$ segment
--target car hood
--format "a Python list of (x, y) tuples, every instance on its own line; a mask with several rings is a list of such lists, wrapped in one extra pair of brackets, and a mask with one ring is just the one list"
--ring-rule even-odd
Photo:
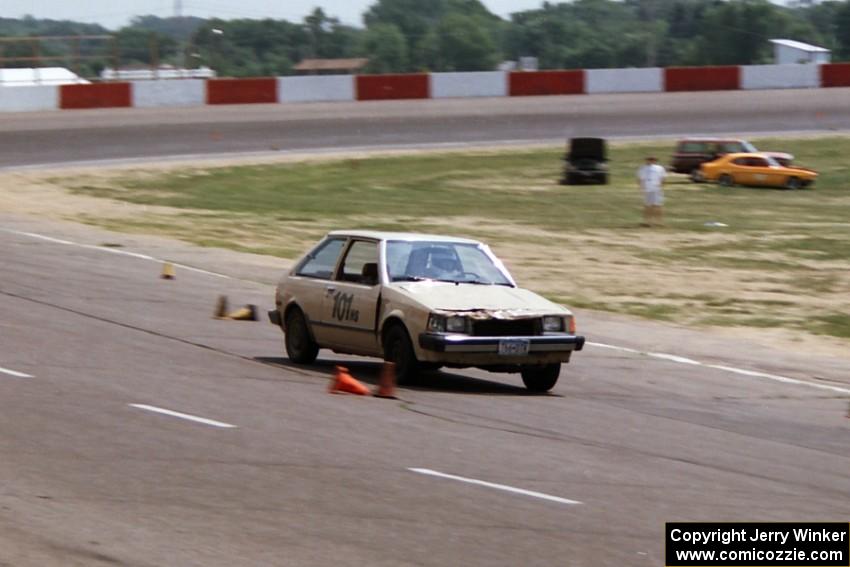
[(393, 287), (432, 311), (463, 312), (486, 312), (490, 316), (500, 318), (509, 318), (550, 314), (559, 314), (570, 313), (565, 307), (550, 301), (529, 290), (497, 285), (456, 284), (447, 282), (425, 281), (396, 284)]
[(816, 176), (819, 174), (815, 170), (803, 167), (794, 165), (788, 166), (782, 168), (788, 171), (807, 174), (812, 176)]

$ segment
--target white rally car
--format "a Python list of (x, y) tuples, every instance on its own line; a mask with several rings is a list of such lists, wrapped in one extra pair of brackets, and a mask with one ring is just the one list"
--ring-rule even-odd
[(467, 239), (420, 234), (352, 230), (331, 232), (308, 253), (277, 285), (274, 310), (269, 312), (270, 321), (284, 330), (287, 355), (295, 363), (312, 363), (322, 347), (335, 352), (378, 357), (395, 362), (399, 381), (413, 377), (421, 368), (456, 367), (477, 367), (499, 372), (519, 372), (528, 390), (542, 392), (550, 390), (558, 380), (561, 364), (569, 361), (573, 351), (582, 349), (585, 339), (575, 334), (575, 319), (569, 310), (530, 291), (518, 287), (500, 260), (482, 243)]

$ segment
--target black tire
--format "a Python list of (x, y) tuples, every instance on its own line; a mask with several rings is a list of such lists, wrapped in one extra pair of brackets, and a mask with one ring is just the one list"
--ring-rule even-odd
[(319, 349), (318, 345), (314, 342), (310, 334), (305, 317), (299, 308), (292, 308), (286, 316), (285, 331), (285, 344), (287, 355), (292, 362), (299, 364), (309, 364), (315, 361), (317, 357)]
[(386, 361), (395, 363), (396, 367), (396, 377), (399, 384), (412, 381), (419, 373), (420, 369), (420, 364), (416, 357), (410, 338), (405, 328), (400, 324), (394, 324), (385, 334), (383, 343), (384, 357)]
[(600, 174), (597, 178), (597, 183), (600, 184), (607, 185), (609, 181), (608, 174)]
[(734, 180), (732, 176), (727, 174), (720, 175), (718, 180), (719, 184), (725, 187), (733, 187), (735, 184)]
[(796, 190), (802, 188), (802, 183), (800, 179), (796, 177), (789, 177), (786, 182), (786, 188), (792, 190)]
[(705, 179), (703, 175), (701, 170), (698, 168), (691, 171), (689, 176), (691, 181), (695, 183), (704, 183)]
[(532, 392), (547, 392), (553, 388), (557, 382), (560, 374), (561, 366), (560, 362), (551, 364), (532, 366), (524, 366), (521, 370), (521, 374), (523, 382), (528, 390)]

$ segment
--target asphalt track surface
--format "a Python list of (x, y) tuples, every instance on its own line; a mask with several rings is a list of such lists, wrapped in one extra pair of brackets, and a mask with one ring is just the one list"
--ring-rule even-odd
[(740, 91), (695, 93), (631, 94), (477, 99), (363, 102), (164, 109), (123, 109), (12, 114), (0, 115), (0, 168), (77, 161), (168, 157), (172, 156), (341, 149), (356, 147), (388, 147), (448, 144), (560, 141), (575, 135), (620, 137), (675, 136), (689, 134), (741, 134), (797, 131), (822, 132), (850, 129), (850, 88), (771, 91)]
[[(795, 353), (681, 329), (580, 312), (580, 328), (592, 343), (573, 358), (550, 396), (527, 395), (516, 377), (472, 371), (434, 373), (398, 390), (399, 400), (327, 394), (332, 367), (342, 358), (357, 377), (374, 386), (380, 366), (375, 361), (322, 354), (317, 365), (296, 368), (283, 356), (281, 331), (264, 322), (219, 321), (211, 317), (218, 295), (227, 294), (232, 304), (272, 304), (272, 283), (284, 269), (243, 255), (0, 213), (0, 564), (4, 566), (322, 566), (326, 565), (613, 566), (662, 566), (665, 521), (846, 521), (850, 515), (850, 377), (847, 360)], [(44, 161), (93, 158), (73, 143), (65, 156), (57, 146)], [(178, 262), (176, 281), (159, 279), (161, 257)], [(222, 114), (247, 128), (232, 108)]]

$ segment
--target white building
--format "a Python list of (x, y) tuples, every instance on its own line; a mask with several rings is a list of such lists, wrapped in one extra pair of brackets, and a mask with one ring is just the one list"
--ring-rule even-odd
[(143, 67), (132, 69), (119, 69), (117, 70), (107, 67), (102, 70), (100, 74), (101, 79), (109, 81), (118, 80), (122, 81), (135, 80), (178, 79), (206, 79), (215, 78), (217, 73), (208, 67), (203, 66), (197, 69), (186, 69), (166, 65), (153, 69), (147, 67)]
[(818, 63), (829, 63), (831, 56), (830, 50), (825, 48), (787, 39), (773, 39), (769, 40), (774, 46), (774, 58), (776, 64)]
[(40, 68), (4, 68), (0, 69), (0, 86), (24, 86), (47, 85), (86, 84), (90, 82), (81, 78), (71, 71), (65, 68), (55, 67), (44, 67)]

